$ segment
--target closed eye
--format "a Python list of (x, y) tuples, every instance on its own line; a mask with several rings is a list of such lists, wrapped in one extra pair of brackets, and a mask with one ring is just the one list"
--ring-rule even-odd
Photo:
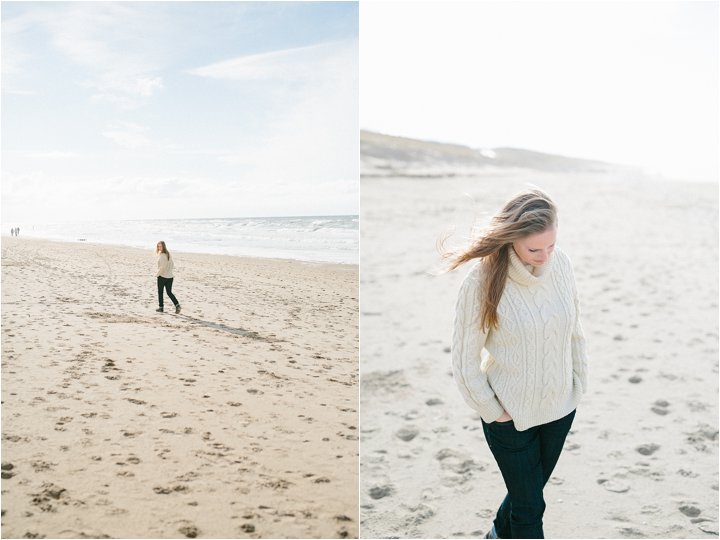
[[(541, 250), (538, 249), (530, 249), (528, 250), (532, 253), (534, 253)], [(549, 249), (550, 249), (554, 248), (554, 244), (549, 247)]]

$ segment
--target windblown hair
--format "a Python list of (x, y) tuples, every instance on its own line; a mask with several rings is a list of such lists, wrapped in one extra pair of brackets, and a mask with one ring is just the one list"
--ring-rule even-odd
[(156, 253), (165, 253), (168, 257), (168, 261), (170, 258), (170, 253), (167, 249), (165, 242), (161, 240), (157, 243), (161, 246), (159, 252), (156, 247)]
[(468, 249), (457, 253), (449, 253), (444, 256), (450, 260), (450, 271), (473, 259), (481, 258), (485, 278), (481, 286), (481, 326), (483, 330), (498, 327), (497, 308), (503, 293), (509, 265), (509, 251), (514, 241), (542, 232), (557, 224), (557, 212), (554, 204), (548, 195), (538, 189), (530, 189), (515, 195), (492, 219), (489, 227), (482, 232), (480, 237), (474, 241)]

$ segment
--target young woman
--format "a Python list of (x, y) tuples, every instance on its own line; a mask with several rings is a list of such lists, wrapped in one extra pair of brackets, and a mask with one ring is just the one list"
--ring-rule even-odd
[(171, 256), (167, 249), (164, 241), (158, 241), (156, 248), (156, 252), (158, 256), (157, 286), (158, 290), (159, 308), (155, 311), (160, 312), (164, 312), (164, 301), (163, 290), (165, 289), (169, 297), (175, 306), (175, 313), (180, 314), (181, 307), (178, 301), (172, 292), (173, 276), (173, 272), (174, 264)]
[(578, 298), (572, 265), (567, 255), (556, 246), (557, 226), (556, 206), (541, 190), (527, 190), (513, 197), (493, 219), (489, 228), (465, 251), (451, 257), (451, 270), (475, 258), (480, 261), (469, 272), (459, 291), (453, 335), (452, 357), (454, 378), (466, 402), (480, 413), (486, 441), (500, 469), (507, 491), (486, 538), (543, 538), (544, 488), (557, 462), (575, 415), (575, 411), (587, 384), (587, 362), (584, 337), (580, 322)]

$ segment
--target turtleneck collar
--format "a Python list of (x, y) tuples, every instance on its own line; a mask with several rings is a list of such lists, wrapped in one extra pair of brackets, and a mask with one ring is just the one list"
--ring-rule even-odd
[(525, 265), (520, 259), (511, 244), (508, 248), (509, 258), (508, 277), (520, 284), (528, 286), (542, 283), (549, 274), (554, 262), (554, 254), (551, 254), (547, 262), (543, 265), (535, 269), (536, 274), (532, 273), (533, 268), (532, 265)]

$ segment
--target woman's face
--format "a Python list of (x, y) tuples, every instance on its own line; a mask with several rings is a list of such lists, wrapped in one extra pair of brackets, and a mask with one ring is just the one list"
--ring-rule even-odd
[(159, 252), (162, 250), (162, 244), (160, 243), (158, 243), (156, 247), (156, 251)]
[(520, 259), (524, 264), (528, 264), (537, 267), (541, 266), (549, 260), (551, 254), (554, 249), (556, 240), (557, 228), (554, 226), (541, 233), (534, 234), (513, 242), (513, 248)]

